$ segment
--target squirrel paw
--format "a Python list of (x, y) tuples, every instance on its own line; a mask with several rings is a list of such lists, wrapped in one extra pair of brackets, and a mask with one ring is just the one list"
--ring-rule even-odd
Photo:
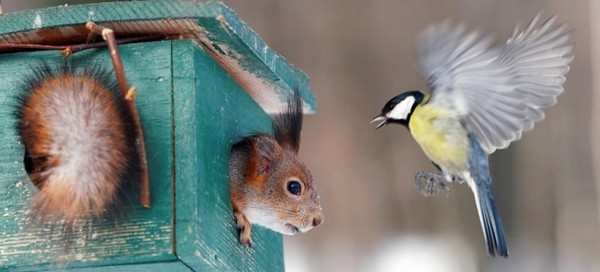
[(245, 216), (244, 214), (238, 211), (235, 211), (234, 213), (236, 220), (236, 226), (239, 231), (239, 240), (241, 244), (249, 247), (250, 248), (252, 247), (251, 234), (251, 224)]
[(450, 190), (448, 186), (444, 181), (444, 176), (440, 174), (433, 173), (427, 172), (418, 172), (415, 178), (415, 183), (419, 192), (424, 196), (428, 197), (433, 196), (438, 196), (439, 192), (443, 190), (448, 194)]

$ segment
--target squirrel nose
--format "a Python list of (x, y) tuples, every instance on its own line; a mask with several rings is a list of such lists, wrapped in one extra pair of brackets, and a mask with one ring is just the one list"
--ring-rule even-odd
[(320, 215), (315, 216), (312, 221), (313, 228), (314, 227), (315, 227), (319, 225), (323, 222), (324, 218), (323, 215), (319, 214)]

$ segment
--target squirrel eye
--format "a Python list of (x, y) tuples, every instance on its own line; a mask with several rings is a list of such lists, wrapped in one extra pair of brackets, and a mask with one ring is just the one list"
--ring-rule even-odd
[(293, 181), (289, 181), (287, 185), (287, 189), (290, 194), (298, 196), (300, 195), (302, 191), (302, 187), (300, 183), (298, 181), (292, 180)]

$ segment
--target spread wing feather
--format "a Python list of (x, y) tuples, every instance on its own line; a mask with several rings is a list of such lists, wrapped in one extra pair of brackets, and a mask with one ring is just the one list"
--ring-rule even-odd
[(573, 46), (570, 42), (571, 31), (564, 25), (555, 26), (555, 16), (543, 22), (539, 13), (522, 31), (516, 28), (512, 36), (502, 48), (491, 48), (493, 40), (490, 36), (483, 37), (476, 31), (467, 32), (464, 25), (453, 26), (449, 21), (431, 26), (422, 33), (418, 39), (419, 65), (432, 93), (429, 103), (437, 106), (450, 108), (458, 112), (465, 128), (475, 135), (483, 149), (489, 154), (498, 149), (506, 148), (511, 142), (521, 138), (523, 131), (531, 130), (536, 122), (540, 121), (545, 117), (542, 108), (556, 104), (556, 97), (562, 92), (566, 74), (569, 70), (569, 65), (573, 58)]

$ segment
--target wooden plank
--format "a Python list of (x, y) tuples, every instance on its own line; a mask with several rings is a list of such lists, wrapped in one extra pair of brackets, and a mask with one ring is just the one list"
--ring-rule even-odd
[[(274, 113), (281, 112), (285, 107), (286, 98), (290, 96), (293, 89), (298, 89), (305, 103), (305, 112), (314, 112), (315, 100), (309, 90), (309, 79), (298, 69), (287, 69), (279, 66), (288, 65), (282, 57), (276, 54), (257, 37), (254, 32), (243, 24), (239, 24), (233, 19), (235, 15), (231, 10), (224, 10), (223, 15), (213, 19), (199, 19), (198, 24), (201, 28), (200, 34), (196, 37), (211, 55), (256, 102), (268, 113)], [(231, 28), (232, 24), (239, 28)], [(246, 40), (240, 38), (247, 38)]]
[[(75, 272), (73, 271), (82, 272), (137, 272), (141, 271), (148, 272), (187, 272), (194, 271), (189, 267), (182, 263), (178, 261), (172, 261), (170, 262), (139, 264), (115, 265), (101, 266), (97, 267), (77, 268), (60, 268), (52, 269), (52, 271), (59, 272), (61, 271), (66, 272)], [(12, 271), (17, 272), (31, 272), (36, 270), (30, 270), (30, 268), (20, 269), (18, 268)]]
[[(106, 24), (116, 29), (118, 33), (129, 35), (148, 33), (150, 27), (152, 31), (174, 35), (171, 31), (195, 29), (196, 33), (178, 33), (182, 36), (196, 40), (212, 52), (213, 56), (226, 71), (269, 113), (279, 112), (294, 88), (298, 88), (305, 102), (306, 112), (314, 112), (316, 102), (309, 88), (309, 81), (305, 74), (291, 65), (283, 58), (266, 45), (255, 32), (242, 22), (234, 12), (220, 2), (210, 1), (201, 3), (196, 1), (135, 1), (66, 6), (4, 14), (0, 19), (0, 41), (13, 42), (22, 42), (26, 41), (38, 43), (49, 42), (54, 43), (74, 36), (82, 37), (82, 28), (74, 28), (69, 26), (81, 25), (90, 20)], [(176, 25), (182, 25), (197, 24), (197, 28), (185, 27), (172, 27)], [(135, 23), (154, 20), (161, 23), (157, 24)], [(54, 31), (57, 27), (71, 27)], [(188, 20), (192, 23), (185, 23), (180, 20)], [(161, 30), (160, 25), (165, 26)]]
[[(23, 164), (23, 148), (19, 141), (15, 127), (16, 121), (13, 112), (17, 103), (16, 99), (24, 80), (23, 76), (31, 73), (31, 67), (39, 65), (41, 60), (50, 63), (61, 63), (62, 59), (58, 52), (33, 52), (0, 55), (0, 71), (9, 76), (0, 78), (0, 149), (4, 153), (0, 157), (0, 238), (0, 268), (7, 269), (27, 264), (30, 271), (36, 266), (51, 268), (58, 264), (61, 267), (77, 267), (106, 264), (175, 260), (172, 245), (172, 196), (171, 183), (172, 179), (171, 158), (172, 153), (171, 138), (171, 92), (170, 41), (150, 43), (125, 45), (120, 47), (124, 65), (132, 85), (136, 86), (138, 91), (137, 101), (145, 131), (152, 188), (153, 204), (152, 209), (143, 209), (136, 202), (127, 208), (127, 215), (114, 223), (106, 222), (92, 226), (88, 229), (71, 237), (74, 242), (69, 249), (64, 249), (64, 242), (56, 233), (28, 226), (26, 214), (30, 200), (36, 190), (26, 176)], [(71, 57), (78, 65), (97, 63), (106, 67), (112, 67), (106, 48), (81, 52)]]
[(271, 128), (271, 119), (207, 53), (187, 41), (173, 44), (174, 71), (182, 71), (174, 74), (174, 101), (176, 161), (176, 232), (177, 254), (180, 259), (192, 267), (202, 267), (220, 271), (255, 270), (282, 271), (283, 267), (282, 241), (280, 235), (260, 227), (253, 228), (254, 247), (250, 249), (243, 247), (239, 244), (230, 202), (228, 180), (228, 157), (231, 145), (242, 137), (257, 132), (269, 132)]

